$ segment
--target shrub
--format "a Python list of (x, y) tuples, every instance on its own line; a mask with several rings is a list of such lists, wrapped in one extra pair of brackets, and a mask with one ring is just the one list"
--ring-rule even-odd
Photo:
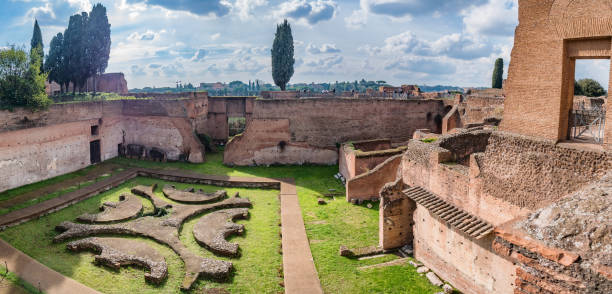
[(0, 108), (9, 109), (16, 107), (24, 107), (32, 109), (40, 109), (48, 107), (50, 101), (45, 92), (45, 81), (48, 76), (40, 71), (42, 61), (40, 55), (40, 47), (34, 48), (29, 56), (23, 49), (18, 49), (13, 46), (11, 48), (0, 50)]

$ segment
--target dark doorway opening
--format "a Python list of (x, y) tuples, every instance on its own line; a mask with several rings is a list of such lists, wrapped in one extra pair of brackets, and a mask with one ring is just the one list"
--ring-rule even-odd
[(246, 118), (244, 117), (228, 117), (228, 126), (229, 136), (230, 138), (239, 134), (243, 133), (246, 127)]
[(95, 164), (101, 162), (101, 155), (100, 140), (95, 140), (90, 142), (90, 158), (91, 164)]

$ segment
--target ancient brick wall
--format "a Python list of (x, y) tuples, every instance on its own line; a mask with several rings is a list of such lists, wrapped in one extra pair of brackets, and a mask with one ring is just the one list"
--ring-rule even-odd
[(246, 130), (243, 134), (233, 137), (231, 141), (227, 143), (224, 153), (224, 163), (231, 165), (258, 165), (281, 164), (302, 164), (306, 163), (321, 164), (334, 164), (337, 160), (338, 154), (335, 148), (318, 148), (299, 143), (291, 142), (291, 135), (289, 129), (289, 119), (255, 119), (248, 122)]
[[(488, 194), (483, 189), (484, 178), (482, 177), (481, 166), (482, 157), (490, 134), (489, 132), (476, 131), (471, 133), (462, 133), (443, 136), (434, 143), (426, 143), (414, 140), (409, 141), (402, 161), (401, 170), (403, 181), (410, 186), (420, 186), (430, 191), (445, 200), (495, 225), (508, 221), (527, 212), (527, 210), (511, 203)], [(475, 143), (472, 147), (470, 142)]]
[[(18, 108), (14, 112), (0, 111), (0, 187), (0, 191), (39, 181), (83, 168), (90, 164), (90, 141), (100, 140), (101, 160), (106, 160), (118, 156), (118, 144), (141, 144), (148, 148), (157, 147), (168, 152), (168, 159), (174, 160), (179, 159), (179, 154), (188, 153), (190, 162), (202, 162), (204, 158), (202, 147), (194, 135), (195, 119), (206, 115), (206, 99), (190, 99), (186, 100), (133, 100), (55, 104), (45, 111), (34, 112)], [(97, 126), (98, 130), (95, 135), (92, 131), (92, 126)]]
[(425, 207), (418, 205), (414, 213), (413, 243), (415, 258), (431, 269), (443, 279), (450, 282), (453, 286), (465, 293), (514, 293), (514, 284), (516, 267), (513, 263), (494, 253), (491, 247), (493, 236), (489, 236), (479, 240), (472, 239), (455, 231), (432, 216)]
[(346, 187), (346, 200), (351, 201), (352, 199), (363, 200), (375, 200), (379, 197), (379, 193), (382, 187), (387, 183), (395, 181), (397, 178), (398, 172), (398, 168), (400, 165), (402, 156), (398, 154), (394, 156), (386, 158), (384, 161), (377, 165), (371, 170), (359, 174), (351, 179), (347, 178)]
[(587, 149), (574, 149), (569, 146), (554, 145), (551, 141), (502, 132), (494, 132), (490, 137), (488, 146), (480, 163), (481, 175), (483, 179), (483, 190), (486, 194), (517, 206), (532, 209), (538, 208), (551, 203), (591, 182), (600, 178), (604, 173), (612, 167), (612, 153)]
[(355, 159), (356, 161), (355, 155), (354, 148), (344, 143), (339, 149), (339, 158), (338, 162), (339, 166), (339, 171), (343, 176), (347, 180), (352, 178), (356, 176), (355, 171)]
[[(439, 126), (435, 118), (439, 115), (440, 121), (444, 111), (443, 102), (438, 100), (405, 100), (373, 99), (364, 100), (319, 98), (317, 99), (278, 100), (254, 100), (252, 121), (259, 121), (263, 123), (247, 123), (246, 133), (250, 132), (249, 142), (243, 139), (231, 141), (225, 151), (225, 162), (229, 164), (242, 164), (231, 160), (241, 158), (241, 162), (254, 163), (249, 157), (256, 153), (263, 155), (263, 149), (274, 150), (281, 141), (274, 141), (272, 137), (266, 135), (256, 136), (256, 133), (268, 134), (271, 128), (263, 122), (273, 120), (286, 120), (286, 125), (282, 138), (288, 146), (301, 146), (296, 151), (294, 160), (284, 156), (286, 163), (296, 163), (303, 162), (305, 157), (309, 155), (299, 153), (298, 150), (316, 150), (337, 150), (337, 144), (343, 142), (387, 138), (394, 142), (404, 142), (411, 138), (415, 130), (425, 128), (438, 130)], [(332, 157), (327, 157), (325, 161), (321, 160), (315, 160), (321, 163), (336, 164), (338, 154)], [(247, 144), (239, 147), (229, 145)], [(243, 154), (233, 154), (239, 151)]]
[[(610, 41), (612, 22), (612, 8), (606, 0), (559, 0), (553, 1), (519, 0), (519, 24), (516, 30), (506, 86), (507, 97), (502, 125), (502, 130), (559, 141), (567, 138), (568, 117), (572, 104), (575, 58), (610, 58)], [(606, 129), (606, 142), (612, 142), (612, 127), (609, 123)]]
[(411, 138), (413, 133), (416, 129), (428, 128), (434, 130), (438, 128), (434, 121), (435, 115), (443, 115), (443, 103), (438, 100), (418, 101), (406, 100), (371, 99), (365, 100), (343, 99), (332, 99), (323, 98), (319, 99), (279, 100), (255, 100), (253, 119), (280, 118), (290, 118), (290, 129), (292, 141), (308, 143), (310, 145), (320, 147), (335, 147), (337, 143), (352, 141), (386, 138), (390, 139), (394, 142), (403, 142)]

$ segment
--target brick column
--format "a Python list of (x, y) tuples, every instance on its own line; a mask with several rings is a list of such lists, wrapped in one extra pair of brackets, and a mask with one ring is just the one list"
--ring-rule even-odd
[(379, 242), (381, 247), (386, 250), (400, 247), (407, 244), (411, 244), (413, 240), (413, 214), (417, 204), (402, 193), (404, 185), (400, 178), (394, 182), (388, 183), (381, 189), (380, 194), (381, 200), (379, 210)]

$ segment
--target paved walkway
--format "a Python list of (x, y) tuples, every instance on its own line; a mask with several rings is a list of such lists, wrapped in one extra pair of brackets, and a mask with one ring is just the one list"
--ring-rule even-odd
[[(283, 266), (285, 293), (291, 294), (298, 293), (316, 294), (323, 293), (314, 263), (305, 229), (294, 180), (290, 179), (275, 179), (251, 177), (236, 177), (212, 175), (207, 175), (181, 170), (159, 170), (134, 168), (127, 170), (84, 188), (8, 214), (0, 216), (0, 228), (14, 225), (47, 214), (115, 187), (137, 176), (152, 177), (170, 181), (207, 184), (222, 186), (272, 188), (280, 189), (281, 210)], [(71, 279), (67, 278), (32, 259), (0, 239), (0, 260), (8, 259), (10, 270), (25, 280), (36, 286), (41, 282), (41, 289), (47, 293), (98, 293), (91, 289), (86, 287)]]
[(91, 294), (100, 293), (70, 278), (66, 277), (59, 273), (49, 268), (14, 248), (4, 241), (0, 239), (0, 260), (7, 262), (9, 270), (43, 292), (49, 294), (64, 294), (68, 293)]
[(307, 294), (323, 293), (310, 249), (309, 242), (307, 237), (294, 181), (292, 180), (282, 180), (281, 185), (281, 211), (283, 266), (285, 293), (309, 293)]

